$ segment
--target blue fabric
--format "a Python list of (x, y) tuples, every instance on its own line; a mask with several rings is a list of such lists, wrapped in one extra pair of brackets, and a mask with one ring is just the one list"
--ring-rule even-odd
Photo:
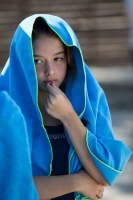
[[(68, 154), (70, 146), (69, 145), (64, 133), (63, 124), (56, 126), (45, 126), (46, 129), (52, 146), (53, 153), (52, 170), (51, 175), (55, 176), (58, 175), (64, 175), (68, 174)], [(56, 198), (52, 198), (55, 200), (73, 200), (74, 198), (74, 193), (70, 193), (66, 194)]]
[[(130, 157), (132, 152), (123, 142), (115, 140), (113, 133), (110, 114), (106, 98), (103, 91), (84, 62), (82, 52), (78, 41), (74, 32), (66, 22), (58, 17), (54, 16), (40, 14), (42, 15), (33, 15), (21, 22), (16, 31), (13, 38), (10, 49), (10, 56), (4, 69), (2, 72), (0, 80), (0, 90), (4, 90), (7, 92), (11, 102), (14, 101), (20, 109), (23, 116), (23, 121), (17, 114), (15, 119), (17, 124), (21, 124), (21, 120), (25, 125), (24, 131), (20, 132), (20, 137), (25, 137), (28, 133), (27, 146), (26, 143), (23, 147), (27, 153), (27, 158), (29, 154), (32, 165), (32, 171), (33, 175), (51, 175), (51, 167), (53, 155), (49, 139), (44, 128), (41, 114), (39, 110), (37, 102), (38, 89), (36, 74), (33, 57), (31, 38), (32, 29), (34, 22), (37, 17), (41, 17), (59, 36), (65, 44), (72, 47), (74, 58), (76, 64), (77, 74), (70, 91), (71, 81), (67, 82), (65, 93), (72, 104), (77, 114), (86, 127), (86, 144), (91, 155), (97, 167), (111, 186), (121, 173)], [(69, 169), (69, 173), (76, 173), (82, 166), (76, 154), (65, 130), (64, 130), (70, 146), (68, 157)], [(9, 140), (7, 130), (2, 128), (4, 124), (0, 123), (1, 135), (5, 134), (4, 141)], [(6, 157), (2, 157), (3, 161), (1, 165), (1, 171), (5, 169), (5, 164), (7, 161)], [(18, 130), (18, 126), (14, 127), (14, 123), (12, 123), (11, 128), (14, 135)], [(77, 200), (82, 199), (82, 195), (75, 192), (75, 196)], [(31, 174), (31, 163), (27, 167), (27, 173)], [(27, 195), (27, 190), (22, 186), (21, 190), (25, 190), (23, 195)], [(32, 188), (31, 193), (35, 189), (31, 180), (31, 186)], [(7, 162), (14, 162), (12, 156)], [(18, 162), (18, 170), (22, 170), (21, 166)], [(11, 177), (11, 181), (14, 181), (14, 176), (14, 172)], [(5, 110), (6, 115), (8, 115), (8, 110)], [(0, 106), (0, 111), (4, 109)], [(15, 157), (19, 156), (17, 152)], [(10, 111), (10, 103), (8, 106)], [(11, 189), (13, 189), (13, 185), (11, 185)], [(12, 142), (17, 142), (17, 139)], [(32, 199), (32, 196), (27, 199)], [(24, 136), (21, 134), (25, 132)]]
[(64, 175), (68, 174), (68, 155), (69, 149), (70, 147), (68, 142), (65, 136), (64, 131), (62, 123), (61, 125), (55, 126), (47, 126), (45, 127), (49, 137), (51, 144), (53, 152), (52, 170), (51, 175)]
[(12, 200), (10, 199), (16, 200), (20, 199), (21, 200), (25, 199), (34, 200), (38, 200), (38, 196), (32, 178), (31, 160), (29, 152), (29, 148), (28, 135), (27, 133), (25, 121), (20, 109), (16, 104), (10, 97), (6, 92), (0, 92), (0, 148), (0, 199), (3, 200)]

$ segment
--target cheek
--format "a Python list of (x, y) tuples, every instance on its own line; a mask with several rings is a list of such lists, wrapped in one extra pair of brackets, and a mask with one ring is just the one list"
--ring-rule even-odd
[(62, 79), (63, 81), (66, 75), (67, 67), (65, 66), (61, 68), (60, 69), (60, 73), (59, 71), (61, 78), (62, 76)]
[(36, 73), (38, 78), (40, 79), (43, 74), (43, 71), (41, 67), (36, 67)]

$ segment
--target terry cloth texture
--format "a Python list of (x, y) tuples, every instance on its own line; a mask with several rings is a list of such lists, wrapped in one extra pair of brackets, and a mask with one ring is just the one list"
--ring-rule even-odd
[[(8, 109), (4, 110), (6, 116), (8, 116), (9, 110), (11, 109), (10, 115), (11, 121), (8, 122), (8, 126), (10, 126), (11, 134), (8, 129), (3, 128), (7, 125), (7, 120), (0, 124), (0, 138), (4, 136), (3, 142), (8, 143), (13, 136), (13, 144), (17, 146), (14, 151), (11, 147), (10, 154), (13, 156), (6, 157), (1, 155), (2, 159), (1, 166), (1, 174), (5, 169), (5, 162), (14, 163), (14, 168), (17, 161), (18, 170), (17, 168), (18, 179), (15, 183), (16, 172), (13, 168), (8, 168), (5, 177), (7, 173), (11, 173), (10, 182), (14, 183), (8, 185), (9, 190), (14, 191), (18, 184), (18, 192), (23, 193), (23, 198), (18, 198), (14, 192), (12, 200), (25, 199), (33, 199), (32, 197), (36, 193), (32, 182), (31, 167), (33, 175), (37, 175), (42, 176), (51, 174), (52, 159), (53, 155), (50, 142), (43, 124), (43, 120), (38, 105), (38, 88), (37, 79), (33, 56), (31, 35), (34, 22), (40, 16), (59, 37), (65, 45), (70, 46), (72, 49), (77, 71), (73, 84), (71, 84), (71, 78), (67, 83), (65, 93), (77, 114), (82, 121), (86, 128), (86, 145), (94, 162), (101, 173), (110, 185), (112, 185), (122, 172), (132, 153), (130, 149), (122, 142), (115, 139), (113, 133), (110, 113), (104, 92), (95, 79), (87, 66), (84, 62), (82, 52), (79, 43), (75, 34), (69, 25), (65, 21), (58, 17), (46, 14), (37, 14), (27, 18), (21, 22), (16, 31), (13, 38), (10, 49), (10, 56), (3, 71), (2, 72), (0, 82), (0, 90), (5, 90), (9, 96), (8, 101)], [(69, 173), (75, 173), (80, 170), (82, 166), (77, 155), (74, 150), (72, 145), (65, 130), (64, 131), (70, 146), (68, 157), (69, 169)], [(17, 158), (20, 159), (20, 155), (22, 160), (24, 160), (27, 176), (22, 177), (25, 182), (30, 179), (29, 184), (31, 188), (30, 197), (26, 198), (27, 196), (28, 188), (24, 184), (19, 187), (19, 180), (25, 172), (22, 167), (22, 163), (18, 160), (14, 160)], [(75, 191), (76, 200), (81, 200), (84, 196)], [(24, 153), (18, 151), (17, 143), (21, 141), (22, 136), (21, 149)], [(17, 107), (16, 109), (12, 109), (12, 99)], [(9, 148), (4, 147), (5, 154), (8, 154)], [(4, 109), (1, 104), (0, 111)], [(7, 189), (4, 195), (9, 192)], [(38, 199), (36, 195), (34, 199)], [(5, 183), (4, 179), (2, 185)]]
[(31, 159), (29, 147), (28, 136), (25, 121), (20, 109), (16, 104), (10, 97), (6, 92), (0, 92), (0, 148), (0, 199), (3, 200), (38, 200), (38, 196), (32, 178)]

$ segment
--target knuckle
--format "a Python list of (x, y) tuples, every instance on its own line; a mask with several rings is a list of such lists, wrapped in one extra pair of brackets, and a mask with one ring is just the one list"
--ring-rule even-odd
[(99, 184), (99, 186), (98, 187), (100, 191), (103, 187), (103, 186)]
[(61, 95), (58, 93), (57, 93), (55, 97), (57, 98), (55, 99), (59, 99)]
[(50, 98), (50, 105), (49, 106), (52, 104), (54, 104), (55, 100), (54, 98)]
[(61, 95), (60, 94), (56, 94), (55, 99), (56, 100), (54, 101), (61, 102)]
[(51, 105), (49, 104), (45, 104), (45, 108), (48, 113), (49, 113), (51, 109)]

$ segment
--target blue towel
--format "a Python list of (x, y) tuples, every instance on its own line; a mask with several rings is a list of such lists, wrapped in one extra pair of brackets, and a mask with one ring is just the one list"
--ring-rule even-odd
[(16, 104), (10, 97), (6, 92), (0, 92), (0, 148), (0, 200), (25, 200), (23, 199), (32, 200), (38, 200), (38, 196), (33, 182), (32, 175), (31, 164), (31, 160), (29, 152), (29, 147), (28, 138), (25, 121), (20, 109)]
[[(30, 195), (27, 199), (37, 199), (36, 191), (31, 176), (31, 169), (33, 175), (37, 175), (42, 176), (51, 174), (52, 158), (52, 151), (50, 143), (43, 124), (43, 120), (38, 105), (38, 88), (37, 79), (33, 56), (31, 35), (34, 22), (40, 16), (48, 25), (60, 38), (64, 44), (72, 48), (77, 73), (72, 85), (71, 80), (67, 82), (65, 93), (77, 114), (86, 127), (86, 144), (94, 162), (101, 173), (110, 185), (112, 185), (122, 172), (132, 153), (128, 146), (121, 141), (115, 140), (113, 133), (110, 113), (104, 92), (90, 71), (88, 66), (85, 64), (79, 42), (75, 34), (71, 28), (65, 21), (58, 17), (46, 14), (38, 14), (31, 16), (21, 22), (16, 31), (13, 38), (10, 49), (10, 56), (1, 74), (0, 83), (0, 89), (7, 92), (2, 94), (7, 102), (7, 109), (4, 109), (5, 105), (0, 106), (0, 113), (4, 112), (4, 116), (9, 117), (11, 121), (9, 124), (1, 117), (3, 121), (0, 125), (0, 137), (4, 137), (5, 144), (13, 140), (13, 145), (16, 145), (15, 151), (11, 149), (9, 157), (3, 156), (2, 157), (1, 171), (7, 170), (9, 174), (11, 182), (14, 182), (16, 175), (13, 168), (8, 170), (6, 163), (18, 163), (17, 173), (20, 179), (20, 173), (25, 174), (25, 170), (23, 168), (26, 164), (27, 173), (22, 181), (26, 181), (29, 175), (29, 187), (31, 189), (29, 194), (27, 194), (28, 188), (22, 185), (20, 191), (18, 188), (18, 193), (23, 191), (23, 196)], [(69, 156), (68, 154), (69, 173), (76, 173), (82, 166), (77, 155), (74, 150), (65, 130), (64, 130), (68, 141), (70, 145)], [(14, 184), (5, 183), (11, 191), (15, 191), (16, 185), (22, 184), (19, 181)], [(82, 199), (83, 196), (77, 192), (75, 192), (75, 196), (78, 200)], [(8, 154), (9, 143), (6, 148), (2, 147), (2, 151)], [(13, 200), (25, 198), (17, 198), (17, 194), (13, 193)], [(22, 162), (16, 160), (20, 158), (26, 163), (23, 167)], [(19, 152), (18, 139), (22, 149)], [(12, 135), (9, 139), (9, 130), (10, 128)], [(9, 192), (6, 189), (4, 195)]]

